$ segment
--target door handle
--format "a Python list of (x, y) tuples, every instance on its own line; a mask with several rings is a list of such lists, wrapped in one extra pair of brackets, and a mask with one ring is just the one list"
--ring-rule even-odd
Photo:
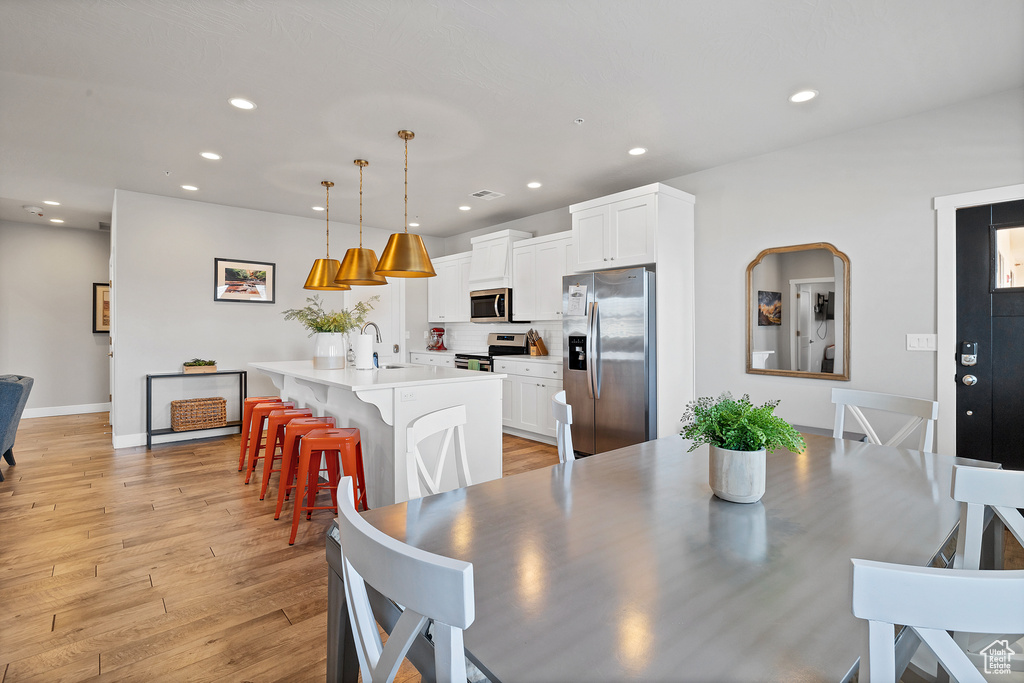
[(963, 376), (961, 381), (964, 385), (968, 386), (972, 386), (976, 384), (978, 380), (976, 376), (968, 374)]

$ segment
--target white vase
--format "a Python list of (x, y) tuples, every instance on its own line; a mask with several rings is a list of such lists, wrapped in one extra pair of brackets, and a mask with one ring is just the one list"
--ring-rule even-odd
[(710, 445), (709, 462), (709, 483), (715, 495), (723, 500), (740, 503), (752, 503), (760, 500), (765, 491), (766, 467), (766, 451), (735, 451)]
[(344, 369), (346, 365), (347, 335), (343, 333), (316, 333), (313, 361), (314, 369), (324, 370), (329, 369)]

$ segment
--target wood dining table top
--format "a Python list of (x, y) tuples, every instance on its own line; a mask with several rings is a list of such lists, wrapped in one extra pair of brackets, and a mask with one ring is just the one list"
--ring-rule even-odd
[(767, 454), (766, 493), (757, 504), (736, 504), (715, 498), (708, 484), (708, 448), (686, 453), (687, 442), (674, 436), (363, 513), (368, 522), (400, 541), (440, 554), (474, 563), (476, 620), (464, 633), (467, 653), (493, 681), (838, 681), (848, 677), (865, 646), (867, 625), (851, 615), (851, 557), (926, 566), (948, 541), (959, 517), (959, 506), (949, 495), (952, 464), (980, 464), (943, 455), (808, 435), (806, 451), (796, 454), (783, 450)]

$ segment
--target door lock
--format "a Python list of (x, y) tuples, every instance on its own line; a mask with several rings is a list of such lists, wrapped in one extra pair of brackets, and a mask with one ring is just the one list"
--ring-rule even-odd
[(978, 346), (977, 342), (962, 342), (961, 347), (960, 364), (966, 367), (976, 365), (977, 362)]
[(968, 374), (963, 376), (961, 381), (964, 385), (968, 386), (972, 386), (976, 384), (978, 380), (976, 376)]

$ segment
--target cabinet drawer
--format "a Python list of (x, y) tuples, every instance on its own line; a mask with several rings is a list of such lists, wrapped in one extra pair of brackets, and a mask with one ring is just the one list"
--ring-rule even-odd
[(560, 363), (517, 361), (518, 369), (517, 374), (521, 376), (535, 377), (547, 379), (562, 379), (562, 366)]
[(454, 357), (422, 353), (410, 353), (410, 362), (415, 364), (430, 365), (448, 367), (454, 367)]
[(507, 360), (494, 360), (493, 365), (493, 371), (496, 372), (512, 375), (518, 374), (518, 362)]

